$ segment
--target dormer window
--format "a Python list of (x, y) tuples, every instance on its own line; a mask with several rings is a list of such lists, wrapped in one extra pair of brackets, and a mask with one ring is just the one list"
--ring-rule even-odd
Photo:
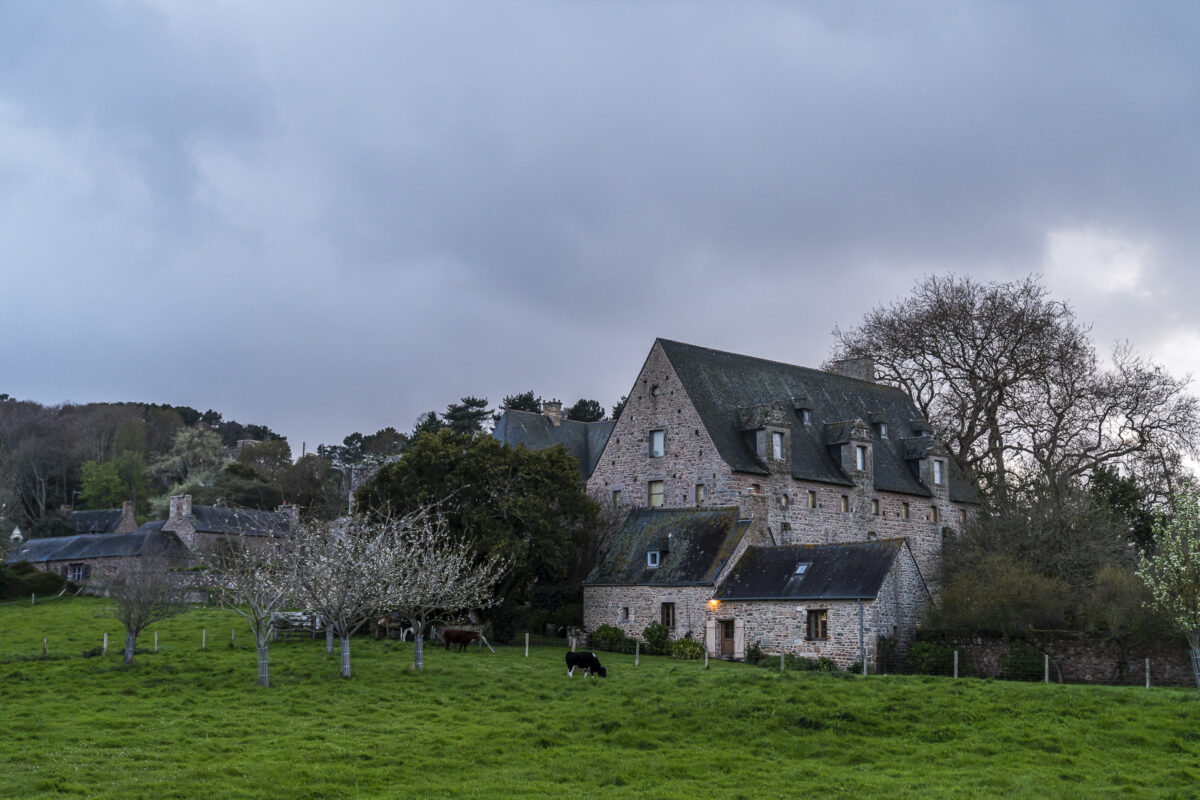
[(811, 409), (802, 409), (800, 415), (801, 421), (805, 426), (811, 425)]
[(784, 436), (782, 432), (771, 432), (772, 450), (772, 455), (773, 459), (778, 461), (784, 459)]
[(664, 456), (665, 452), (665, 430), (652, 430), (650, 433), (650, 457), (655, 458)]
[(945, 485), (945, 461), (938, 459), (932, 461), (933, 481), (934, 485), (939, 486)]
[(862, 445), (855, 445), (856, 470), (861, 471), (867, 470), (868, 451), (866, 446)]
[(801, 562), (796, 565), (794, 572), (794, 575), (799, 576), (803, 576), (811, 565), (811, 562)]
[(656, 550), (651, 550), (647, 552), (647, 568), (658, 568), (660, 561), (660, 551)]
[(888, 439), (888, 427), (886, 422), (880, 422), (879, 425), (879, 434), (881, 439)]

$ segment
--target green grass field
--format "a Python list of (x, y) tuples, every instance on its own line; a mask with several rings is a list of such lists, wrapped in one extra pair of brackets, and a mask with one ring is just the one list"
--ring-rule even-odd
[[(121, 627), (100, 615), (105, 603), (92, 598), (0, 607), (0, 797), (230, 798), (619, 797), (681, 798), (1196, 797), (1200, 795), (1200, 707), (1195, 691), (1003, 683), (994, 681), (788, 673), (737, 664), (672, 661), (601, 653), (608, 679), (566, 678), (561, 649), (536, 648), (526, 660), (520, 647), (460, 654), (429, 648), (425, 673), (411, 672), (412, 645), (354, 639), (354, 679), (342, 680), (321, 642), (287, 642), (272, 646), (272, 689), (255, 687), (255, 655), (239, 618), (216, 609), (198, 609), (155, 626), (139, 643), (148, 649), (158, 629), (160, 652), (139, 654), (132, 669), (120, 666)], [(84, 658), (108, 631), (110, 655)], [(200, 651), (200, 629), (208, 628), (208, 651)], [(49, 658), (40, 658), (42, 636), (49, 638)], [(229, 646), (232, 626), (239, 626), (237, 647)]]

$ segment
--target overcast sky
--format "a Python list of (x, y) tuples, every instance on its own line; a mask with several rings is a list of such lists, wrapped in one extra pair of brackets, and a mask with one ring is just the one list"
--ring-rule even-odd
[(629, 389), (656, 336), (816, 367), (830, 354), (831, 330), (907, 293), (923, 274), (953, 271), (995, 281), (1036, 273), (1093, 328), (1102, 350), (1121, 338), (1180, 373), (1200, 371), (1200, 3), (698, 3), (120, 2), (0, 2), (0, 392), (41, 402), (136, 401), (184, 404), (272, 427), (300, 450), (390, 425), (407, 432), (419, 414), (474, 393), (494, 402), (526, 389), (568, 402), (587, 396), (610, 406)]

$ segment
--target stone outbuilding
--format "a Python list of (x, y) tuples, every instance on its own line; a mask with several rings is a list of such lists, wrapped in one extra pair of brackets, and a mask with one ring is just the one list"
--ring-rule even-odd
[(749, 522), (741, 518), (737, 507), (690, 509), (631, 509), (618, 529), (610, 538), (584, 586), (584, 626), (590, 631), (603, 624), (616, 626), (629, 636), (641, 638), (645, 626), (658, 621), (670, 630), (672, 639), (690, 634), (698, 640), (703, 636), (707, 605), (716, 586), (748, 544), (747, 533)]
[(221, 541), (231, 536), (239, 536), (256, 538), (291, 535), (298, 523), (298, 507), (294, 505), (284, 505), (273, 511), (214, 506), (193, 505), (191, 495), (175, 495), (170, 498), (168, 518), (162, 524), (162, 531), (174, 533), (189, 550), (219, 545)]
[(39, 538), (27, 540), (5, 560), (10, 563), (28, 561), (41, 571), (59, 573), (63, 578), (76, 583), (102, 583), (105, 576), (111, 574), (129, 560), (152, 554), (163, 557), (168, 566), (186, 566), (190, 561), (190, 553), (175, 535), (161, 532), (162, 521), (146, 523), (133, 532), (105, 534), (80, 534), (72, 536)]
[(96, 535), (133, 532), (139, 528), (135, 513), (134, 502), (126, 500), (120, 509), (105, 509), (72, 511), (68, 513), (68, 517), (77, 534), (91, 534)]
[(901, 648), (907, 648), (929, 594), (914, 557), (905, 540), (893, 539), (825, 545), (800, 545), (747, 548), (709, 602), (706, 627), (706, 646), (711, 656), (744, 659), (747, 643), (758, 644), (765, 653), (786, 653), (811, 658), (829, 658), (843, 668), (864, 662), (870, 670), (876, 665), (879, 637), (892, 637)]

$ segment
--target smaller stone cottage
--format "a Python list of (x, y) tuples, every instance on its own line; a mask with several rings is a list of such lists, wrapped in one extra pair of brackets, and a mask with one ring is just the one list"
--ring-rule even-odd
[(598, 563), (584, 585), (584, 628), (593, 632), (601, 624), (616, 626), (627, 635), (641, 638), (645, 626), (658, 621), (670, 630), (671, 639), (690, 635), (699, 640), (708, 618), (706, 608), (718, 583), (747, 545), (748, 521), (740, 518), (738, 507), (677, 509), (633, 509), (602, 550)]
[(174, 534), (161, 532), (162, 521), (149, 522), (132, 532), (105, 534), (80, 534), (72, 536), (29, 539), (7, 557), (6, 562), (12, 563), (28, 561), (41, 571), (59, 573), (63, 578), (76, 583), (102, 582), (128, 560), (152, 554), (163, 557), (169, 566), (187, 566), (191, 554)]
[(190, 551), (216, 546), (229, 536), (242, 536), (255, 538), (290, 535), (298, 523), (298, 505), (285, 505), (273, 512), (269, 511), (239, 508), (193, 505), (191, 495), (175, 495), (170, 498), (168, 518), (162, 524), (162, 531), (174, 533)]
[(842, 667), (865, 662), (870, 670), (876, 665), (879, 636), (892, 637), (902, 649), (908, 647), (929, 593), (910, 548), (904, 538), (824, 545), (795, 545), (772, 547), (748, 547), (716, 591), (707, 610), (706, 645), (711, 656), (744, 659), (747, 643), (756, 643), (765, 651), (814, 658), (828, 657)]
[(130, 533), (138, 529), (133, 501), (125, 501), (120, 509), (107, 509), (72, 511), (67, 514), (76, 534), (99, 534)]

